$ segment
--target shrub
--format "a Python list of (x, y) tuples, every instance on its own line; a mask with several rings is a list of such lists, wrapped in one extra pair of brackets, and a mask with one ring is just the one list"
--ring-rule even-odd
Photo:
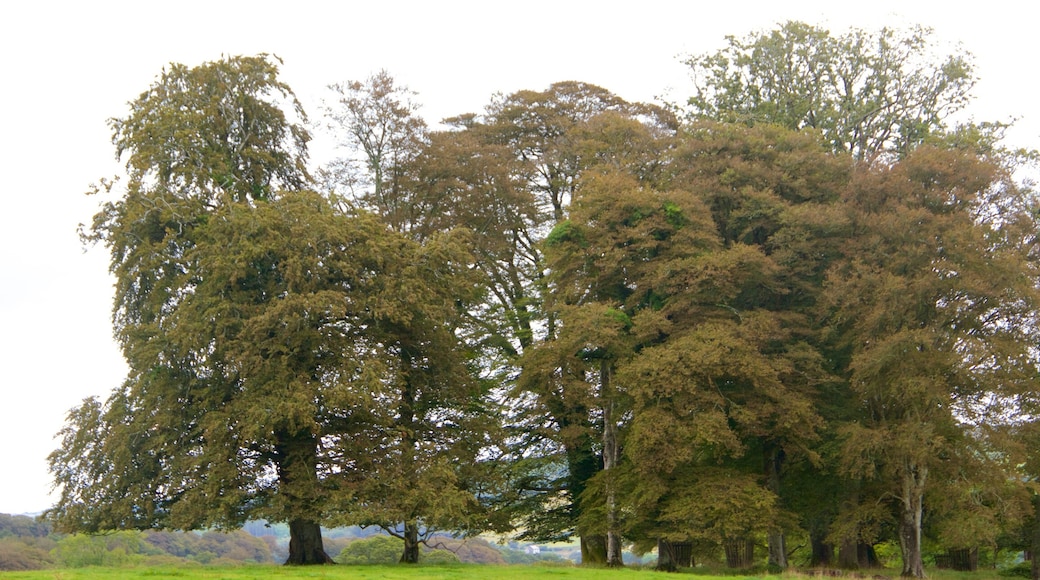
[(347, 544), (340, 552), (335, 561), (342, 564), (393, 564), (399, 562), (403, 549), (403, 542), (397, 538), (382, 535), (364, 539), (354, 540)]
[(1032, 578), (1031, 562), (1025, 561), (1012, 566), (998, 570), (998, 575), (1002, 577), (1011, 577)]
[(427, 564), (453, 564), (460, 563), (459, 557), (451, 551), (440, 549), (435, 549), (421, 552), (420, 557), (420, 562)]

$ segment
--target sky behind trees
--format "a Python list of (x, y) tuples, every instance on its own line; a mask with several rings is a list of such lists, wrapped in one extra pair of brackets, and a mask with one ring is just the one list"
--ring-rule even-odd
[[(365, 78), (382, 68), (417, 92), (422, 114), (431, 125), (443, 117), (482, 109), (493, 93), (544, 89), (555, 81), (576, 80), (597, 84), (630, 101), (683, 101), (694, 91), (681, 57), (721, 49), (726, 35), (742, 36), (793, 19), (827, 27), (838, 34), (851, 26), (863, 28), (931, 26), (941, 42), (960, 43), (975, 56), (979, 81), (968, 114), (979, 120), (1021, 119), (1009, 136), (1012, 145), (1037, 147), (1040, 142), (1040, 108), (1034, 91), (1039, 83), (1022, 65), (1037, 53), (1032, 28), (1040, 9), (1001, 1), (988, 3), (986, 12), (936, 11), (930, 2), (881, 2), (839, 8), (828, 2), (718, 4), (706, 9), (700, 3), (652, 1), (618, 9), (594, 2), (531, 2), (500, 8), (477, 2), (395, 2), (359, 7), (303, 1), (288, 9), (283, 2), (186, 2), (151, 9), (132, 2), (38, 3), (0, 9), (0, 61), (4, 75), (0, 104), (6, 114), (0, 154), (7, 193), (0, 221), (0, 390), (0, 513), (38, 512), (51, 504), (46, 460), (67, 410), (89, 395), (104, 395), (120, 383), (126, 370), (111, 335), (111, 279), (106, 275), (108, 257), (102, 247), (84, 251), (75, 229), (95, 213), (99, 199), (83, 196), (90, 183), (119, 172), (105, 119), (126, 114), (126, 104), (149, 86), (167, 62), (180, 62), (191, 66), (226, 55), (272, 53), (283, 59), (281, 78), (293, 88), (314, 121), (320, 121), (320, 102), (329, 83)], [(323, 142), (312, 146), (313, 161), (322, 161)]]

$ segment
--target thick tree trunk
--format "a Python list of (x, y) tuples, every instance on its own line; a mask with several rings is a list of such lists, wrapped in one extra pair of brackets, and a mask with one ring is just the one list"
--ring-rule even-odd
[(608, 360), (602, 360), (600, 370), (601, 392), (603, 412), (603, 469), (607, 477), (606, 482), (607, 533), (606, 542), (606, 563), (608, 567), (624, 567), (621, 542), (621, 535), (618, 529), (616, 490), (611, 471), (616, 468), (620, 456), (617, 438), (617, 426), (614, 416), (614, 408), (613, 394), (611, 388), (611, 376), (612, 366)]
[(839, 559), (838, 564), (840, 568), (850, 570), (860, 568), (859, 548), (856, 539), (846, 538), (842, 540), (839, 552)]
[[(772, 442), (766, 442), (763, 447), (766, 480), (769, 489), (779, 498), (781, 489), (781, 469), (784, 458), (783, 448)], [(785, 537), (783, 530), (779, 529), (773, 529), (768, 532), (767, 538), (769, 554), (768, 565), (784, 569), (788, 568)]]
[(285, 563), (287, 565), (298, 565), (331, 564), (335, 562), (324, 551), (320, 525), (307, 519), (294, 519), (289, 522), (290, 535), (289, 550), (289, 555)]
[(580, 536), (581, 565), (596, 565), (601, 566), (607, 564), (607, 557), (606, 536), (598, 535)]
[(289, 555), (285, 563), (291, 565), (329, 564), (334, 562), (324, 551), (320, 527), (317, 522), (320, 509), (315, 503), (319, 484), (317, 473), (317, 439), (308, 431), (296, 431), (278, 430), (276, 434), (276, 452), (279, 481), (279, 492), (284, 498), (291, 517), (289, 522), (290, 532)]
[(400, 563), (415, 564), (419, 563), (420, 546), (417, 521), (406, 522), (403, 536), (404, 542), (404, 546), (402, 555), (400, 559)]
[(742, 569), (751, 567), (754, 563), (754, 542), (750, 539), (739, 538), (724, 541), (724, 548), (726, 559), (727, 567), (737, 569)]
[(925, 578), (921, 547), (923, 511), (923, 495), (927, 478), (927, 467), (918, 464), (912, 460), (907, 460), (904, 467), (899, 528), (899, 540), (903, 561), (902, 576), (906, 577)]
[(810, 564), (811, 567), (832, 567), (834, 560), (834, 546), (826, 541), (826, 533), (822, 530), (812, 530), (810, 534), (811, 553)]

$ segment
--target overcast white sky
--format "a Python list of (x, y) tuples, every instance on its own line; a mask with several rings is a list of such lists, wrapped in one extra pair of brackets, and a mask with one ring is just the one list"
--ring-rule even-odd
[(416, 92), (429, 123), (454, 114), (480, 111), (493, 93), (545, 88), (552, 82), (575, 79), (600, 85), (630, 100), (651, 101), (663, 93), (678, 101), (689, 95), (692, 86), (677, 56), (721, 49), (726, 35), (742, 35), (791, 19), (822, 25), (839, 34), (850, 27), (930, 25), (942, 41), (960, 43), (975, 55), (979, 80), (972, 112), (978, 120), (1021, 118), (1011, 138), (1016, 145), (1040, 147), (1040, 101), (1037, 97), (1037, 5), (1001, 0), (968, 4), (879, 0), (871, 2), (797, 1), (708, 2), (644, 0), (628, 2), (541, 0), (505, 3), (485, 1), (347, 2), (296, 1), (56, 2), (22, 0), (0, 7), (0, 185), (4, 193), (0, 208), (0, 513), (38, 512), (53, 504), (45, 461), (67, 410), (89, 395), (104, 396), (121, 381), (126, 370), (110, 332), (111, 286), (103, 247), (84, 251), (76, 235), (77, 224), (90, 221), (98, 201), (83, 195), (90, 183), (117, 171), (105, 119), (125, 114), (125, 104), (147, 88), (168, 61), (193, 65), (225, 55), (273, 53), (283, 58), (282, 78), (292, 86), (314, 120), (326, 84), (365, 77), (383, 67)]

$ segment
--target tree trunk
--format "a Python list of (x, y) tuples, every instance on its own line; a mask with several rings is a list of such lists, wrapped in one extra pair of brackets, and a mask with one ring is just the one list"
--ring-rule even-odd
[[(769, 489), (779, 500), (780, 496), (781, 472), (782, 463), (784, 459), (784, 453), (782, 448), (774, 442), (766, 442), (763, 447), (766, 480)], [(782, 529), (771, 529), (767, 536), (769, 555), (768, 564), (785, 570), (788, 566), (784, 533)]]
[[(857, 525), (857, 528), (841, 538), (838, 553), (838, 568), (849, 570), (860, 568), (862, 560), (860, 556), (860, 532)], [(854, 478), (847, 487), (842, 509), (849, 511), (855, 511), (860, 502), (859, 498), (862, 481)]]
[(419, 560), (420, 546), (418, 530), (418, 523), (415, 521), (410, 521), (405, 524), (403, 537), (404, 543), (403, 553), (400, 559), (400, 563), (413, 564), (417, 564)]
[[(565, 450), (568, 462), (567, 490), (570, 503), (570, 520), (573, 526), (578, 523), (584, 510), (581, 499), (588, 482), (601, 468), (601, 464), (593, 449), (595, 440), (590, 436), (583, 434), (576, 441), (565, 444)], [(581, 552), (581, 562), (585, 564), (606, 565), (606, 537), (587, 534), (579, 527), (578, 529)]]
[(287, 565), (333, 564), (335, 562), (324, 551), (320, 525), (313, 521), (304, 519), (294, 519), (289, 522), (290, 536), (289, 555), (285, 563)]
[(862, 541), (857, 544), (858, 562), (858, 567), (866, 569), (882, 568), (881, 564), (873, 545)]
[(1031, 576), (1032, 580), (1040, 580), (1040, 495), (1033, 495), (1032, 501), (1033, 512), (1028, 530), (1029, 536), (1029, 559), (1031, 563)]
[(693, 567), (692, 545), (688, 542), (671, 542), (659, 539), (657, 543), (658, 559), (656, 569), (660, 571), (671, 572), (676, 572), (679, 567)]
[(315, 504), (319, 483), (317, 475), (317, 440), (309, 431), (291, 432), (279, 429), (276, 433), (276, 457), (279, 480), (279, 492), (284, 498), (290, 518), (289, 523), (290, 531), (289, 554), (286, 565), (330, 564), (334, 561), (325, 553), (318, 518), (320, 510)]
[[(413, 361), (419, 356), (412, 347), (401, 343), (400, 356), (404, 378), (398, 401), (398, 417), (396, 421), (396, 427), (401, 431), (401, 462), (407, 472), (414, 472), (416, 465), (416, 448), (417, 444), (415, 415), (416, 403), (416, 390), (412, 380)], [(399, 562), (406, 564), (419, 564), (419, 533), (417, 517), (422, 515), (412, 512), (409, 519), (404, 522), (404, 529), (402, 537), (404, 544), (402, 554)]]
[(860, 568), (859, 547), (857, 541), (853, 538), (846, 538), (842, 540), (839, 552), (839, 560), (838, 564), (840, 568), (850, 570)]
[(811, 567), (832, 567), (834, 559), (834, 546), (826, 541), (826, 533), (821, 530), (814, 530), (810, 532), (811, 555), (810, 564)]
[(606, 537), (599, 535), (593, 535), (589, 536), (580, 536), (581, 565), (606, 565), (607, 561)]
[(899, 528), (899, 540), (903, 561), (902, 576), (907, 577), (924, 578), (924, 572), (921, 547), (923, 508), (923, 495), (927, 478), (927, 467), (918, 464), (912, 460), (907, 460), (904, 467)]
[(726, 559), (727, 567), (737, 569), (742, 569), (751, 567), (754, 563), (754, 544), (753, 540), (740, 538), (741, 539), (732, 539), (724, 541), (724, 548)]
[(603, 469), (606, 476), (606, 504), (607, 512), (606, 563), (607, 567), (624, 567), (620, 534), (618, 530), (616, 498), (616, 491), (612, 471), (616, 468), (619, 458), (619, 447), (617, 439), (617, 426), (614, 416), (614, 402), (611, 387), (611, 376), (612, 366), (609, 360), (604, 359), (601, 363), (600, 373), (603, 420)]
[(948, 549), (946, 554), (949, 567), (954, 570), (972, 572), (976, 571), (978, 566), (978, 548)]

